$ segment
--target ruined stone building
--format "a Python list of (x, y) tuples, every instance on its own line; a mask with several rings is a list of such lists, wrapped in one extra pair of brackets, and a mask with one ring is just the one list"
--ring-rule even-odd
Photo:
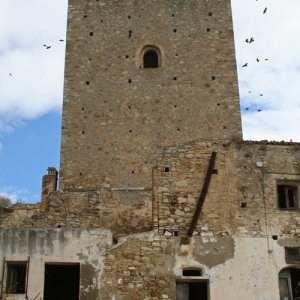
[(274, 300), (293, 300), (298, 296), (297, 286), (300, 279), (300, 144), (292, 143), (242, 141), (241, 121), (230, 0), (69, 0), (60, 169), (58, 190), (56, 186), (58, 174), (55, 168), (49, 168), (43, 179), (41, 204), (18, 204), (0, 212), (0, 263), (1, 299), (90, 300), (237, 300), (243, 299)]

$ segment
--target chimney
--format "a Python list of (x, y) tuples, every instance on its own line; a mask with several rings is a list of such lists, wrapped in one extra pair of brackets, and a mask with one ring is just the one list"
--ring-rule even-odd
[(48, 167), (48, 174), (43, 176), (42, 181), (42, 193), (41, 198), (42, 202), (45, 201), (46, 197), (53, 191), (57, 190), (57, 186), (58, 172), (55, 167)]

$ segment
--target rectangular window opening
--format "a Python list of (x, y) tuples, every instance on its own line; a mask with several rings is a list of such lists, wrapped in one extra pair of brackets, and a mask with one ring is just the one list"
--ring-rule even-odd
[(6, 293), (9, 294), (24, 294), (26, 290), (26, 284), (27, 266), (27, 262), (7, 262), (7, 266), (6, 287)]
[(278, 184), (277, 187), (278, 207), (281, 209), (298, 209), (300, 208), (299, 203), (298, 190), (297, 185), (292, 185)]
[(294, 264), (295, 263), (299, 264), (300, 262), (300, 247), (285, 247), (285, 254), (286, 262), (290, 264)]
[(200, 269), (184, 269), (183, 272), (183, 276), (202, 276), (202, 270)]

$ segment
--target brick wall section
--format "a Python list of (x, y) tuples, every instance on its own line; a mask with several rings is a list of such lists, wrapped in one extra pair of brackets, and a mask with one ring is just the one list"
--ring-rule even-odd
[[(71, 0), (69, 4), (63, 115), (60, 178), (60, 189), (135, 186), (150, 187), (152, 168), (160, 158), (157, 154), (163, 146), (182, 143), (197, 139), (228, 139), (241, 140), (241, 128), (234, 46), (230, 4), (230, 0), (200, 1), (111, 1), (85, 1)], [(155, 45), (161, 50), (163, 63), (160, 69), (140, 69), (141, 61), (140, 52), (145, 45)]]

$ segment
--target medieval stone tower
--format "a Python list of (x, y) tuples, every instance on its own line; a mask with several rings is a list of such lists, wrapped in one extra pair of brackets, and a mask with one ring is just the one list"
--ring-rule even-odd
[(241, 126), (230, 0), (69, 0), (62, 133), (60, 180), (57, 190), (57, 170), (51, 166), (43, 179), (41, 204), (18, 204), (6, 209), (0, 209), (0, 300), (192, 300), (292, 300), (300, 298), (300, 144), (295, 143), (256, 141), (243, 141)]
[(151, 184), (152, 170), (160, 158), (158, 154), (164, 146), (182, 143), (199, 139), (230, 140), (241, 140), (241, 127), (231, 12), (230, 1), (178, 0), (164, 1), (80, 1), (72, 0), (70, 4), (68, 20), (67, 44), (61, 156), (61, 187), (66, 189), (81, 186), (92, 188), (104, 186), (143, 186)]

